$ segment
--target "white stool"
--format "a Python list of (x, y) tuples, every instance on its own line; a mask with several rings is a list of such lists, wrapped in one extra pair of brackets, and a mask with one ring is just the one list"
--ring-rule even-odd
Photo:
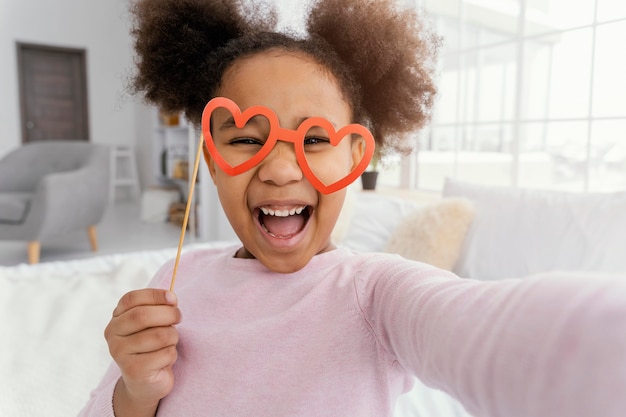
[(116, 189), (119, 187), (125, 187), (131, 194), (134, 198), (138, 199), (140, 195), (140, 191), (137, 167), (133, 147), (126, 145), (113, 145), (112, 148), (110, 163), (110, 191), (109, 195), (111, 203), (116, 201)]

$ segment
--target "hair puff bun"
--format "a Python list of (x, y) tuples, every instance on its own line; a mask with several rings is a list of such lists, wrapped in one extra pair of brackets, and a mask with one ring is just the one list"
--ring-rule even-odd
[(132, 84), (133, 92), (142, 92), (147, 101), (157, 105), (160, 109), (170, 112), (184, 111), (193, 122), (199, 122), (196, 115), (200, 114), (207, 101), (206, 91), (211, 91), (214, 81), (205, 75), (209, 71), (204, 71), (211, 63), (211, 53), (222, 47), (232, 40), (250, 33), (273, 30), (277, 22), (277, 13), (272, 5), (263, 1), (245, 2), (234, 0), (137, 0), (131, 10), (134, 16), (134, 25), (131, 33), (135, 39), (137, 73)]

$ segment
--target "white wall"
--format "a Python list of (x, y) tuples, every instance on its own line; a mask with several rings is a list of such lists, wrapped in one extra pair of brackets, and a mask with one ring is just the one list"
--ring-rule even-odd
[(117, 143), (130, 144), (137, 147), (140, 176), (144, 185), (152, 182), (151, 152), (144, 149), (151, 145), (150, 137), (153, 126), (150, 113), (139, 99), (125, 93), (128, 78), (132, 70), (132, 40), (129, 34), (130, 23), (128, 9), (129, 0), (0, 0), (0, 127), (0, 157), (21, 144), (16, 41), (64, 47), (81, 48), (87, 50), (87, 74), (89, 106), (90, 138), (93, 143), (113, 144)]

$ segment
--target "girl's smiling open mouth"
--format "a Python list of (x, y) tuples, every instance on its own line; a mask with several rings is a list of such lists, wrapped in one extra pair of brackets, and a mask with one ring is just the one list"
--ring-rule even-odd
[(255, 215), (263, 231), (273, 238), (282, 239), (289, 239), (300, 233), (304, 229), (307, 224), (311, 214), (311, 207), (307, 205), (263, 205), (255, 208)]

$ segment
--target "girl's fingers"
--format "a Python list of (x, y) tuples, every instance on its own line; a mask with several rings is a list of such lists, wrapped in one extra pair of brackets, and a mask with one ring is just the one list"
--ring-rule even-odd
[(177, 351), (175, 346), (167, 346), (155, 351), (144, 353), (130, 355), (123, 359), (118, 363), (123, 373), (133, 379), (142, 379), (148, 377), (161, 369), (166, 368), (174, 364), (177, 358)]
[(139, 354), (155, 352), (168, 347), (177, 345), (178, 341), (178, 333), (174, 327), (171, 326), (167, 327), (161, 327), (151, 328), (132, 335), (127, 338), (127, 354)]
[[(121, 318), (111, 320), (112, 322), (105, 331), (105, 335), (109, 348), (110, 353), (121, 368), (133, 368), (140, 367), (149, 362), (151, 357), (160, 357), (159, 352), (170, 349), (175, 352), (178, 341), (178, 332), (175, 327), (170, 325), (145, 328), (129, 335), (118, 335), (119, 328), (113, 321), (118, 320), (122, 321)], [(166, 359), (163, 366), (161, 362), (150, 365), (146, 371), (158, 369), (168, 364)], [(120, 323), (123, 325), (127, 323)]]
[(169, 305), (173, 306), (177, 305), (177, 298), (174, 292), (160, 289), (142, 289), (140, 290), (132, 291), (125, 294), (119, 301), (117, 306), (113, 312), (113, 317), (117, 317), (138, 306), (163, 305)]
[(130, 355), (120, 362), (118, 362), (127, 386), (132, 386), (144, 390), (149, 387), (152, 391), (155, 385), (166, 385), (162, 388), (168, 392), (171, 390), (172, 378), (172, 365), (177, 361), (177, 351), (175, 347), (169, 346), (157, 351), (142, 354)]
[(179, 309), (175, 306), (163, 305), (141, 305), (127, 310), (122, 314), (112, 319), (107, 328), (107, 336), (116, 336), (123, 337), (132, 335), (150, 328), (167, 327), (180, 323), (181, 319), (181, 314)]

